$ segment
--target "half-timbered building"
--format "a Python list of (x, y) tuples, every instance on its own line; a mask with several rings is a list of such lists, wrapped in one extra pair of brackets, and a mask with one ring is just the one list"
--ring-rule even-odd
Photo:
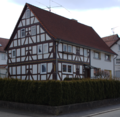
[[(107, 46), (92, 28), (88, 26), (82, 24), (73, 19), (68, 19), (64, 17), (58, 15), (41, 9), (32, 5), (28, 4), (26, 4), (22, 12), (14, 30), (12, 34), (9, 42), (5, 48), (8, 54), (8, 67), (9, 77), (21, 79), (26, 80), (48, 80), (53, 79), (58, 80), (62, 80), (66, 77), (76, 77), (80, 78), (89, 77), (91, 76), (91, 69), (97, 68), (98, 66), (97, 67), (91, 66), (91, 50), (97, 52), (101, 52), (106, 53), (112, 56), (116, 53), (111, 50)], [(108, 67), (107, 69), (113, 69)], [(112, 65), (112, 61), (110, 64)]]

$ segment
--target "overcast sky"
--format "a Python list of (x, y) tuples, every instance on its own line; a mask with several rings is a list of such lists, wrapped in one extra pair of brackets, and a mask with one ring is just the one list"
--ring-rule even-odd
[[(0, 18), (0, 37), (6, 38), (10, 38), (11, 35), (16, 24), (24, 6), (26, 2), (34, 5), (41, 8), (48, 10), (47, 8), (45, 7), (50, 5), (54, 8), (51, 9), (52, 11), (53, 12), (63, 16), (71, 19), (72, 18), (76, 19), (79, 22), (90, 26), (94, 28), (94, 29), (98, 34), (98, 35), (102, 37), (106, 36), (111, 35), (113, 34), (111, 30), (111, 28), (115, 28), (114, 29), (115, 34), (119, 34), (120, 36), (120, 0), (54, 0), (50, 2), (48, 1), (50, 0), (25, 0), (2, 0), (4, 1), (0, 1), (0, 13), (1, 17)], [(60, 5), (64, 7), (54, 7), (55, 6), (60, 6)]]

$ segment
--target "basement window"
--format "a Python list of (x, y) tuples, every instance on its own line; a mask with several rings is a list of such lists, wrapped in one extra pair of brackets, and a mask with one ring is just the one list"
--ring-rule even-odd
[(47, 70), (46, 65), (46, 63), (42, 63), (41, 66), (41, 74), (46, 74)]

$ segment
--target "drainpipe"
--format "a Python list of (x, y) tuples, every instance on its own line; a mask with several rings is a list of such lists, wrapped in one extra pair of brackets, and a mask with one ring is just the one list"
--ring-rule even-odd
[(58, 61), (57, 56), (58, 46), (60, 42), (60, 39), (59, 42), (56, 42), (56, 80), (57, 80), (58, 68)]
[(115, 59), (116, 59), (118, 55), (116, 55), (116, 56), (113, 60), (113, 77), (115, 77)]

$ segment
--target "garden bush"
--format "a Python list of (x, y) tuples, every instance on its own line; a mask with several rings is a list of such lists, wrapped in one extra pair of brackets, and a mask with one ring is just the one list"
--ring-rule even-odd
[(42, 105), (46, 105), (55, 106), (72, 104), (76, 103), (80, 103), (92, 101), (107, 99), (115, 98), (119, 98), (120, 96), (120, 81), (113, 80), (97, 79), (91, 80), (93, 79), (81, 80), (75, 80), (55, 81), (54, 80), (48, 81), (29, 81), (13, 79), (9, 79), (5, 78), (7, 79), (0, 79), (0, 100), (7, 101), (17, 102), (24, 103), (37, 104)]

